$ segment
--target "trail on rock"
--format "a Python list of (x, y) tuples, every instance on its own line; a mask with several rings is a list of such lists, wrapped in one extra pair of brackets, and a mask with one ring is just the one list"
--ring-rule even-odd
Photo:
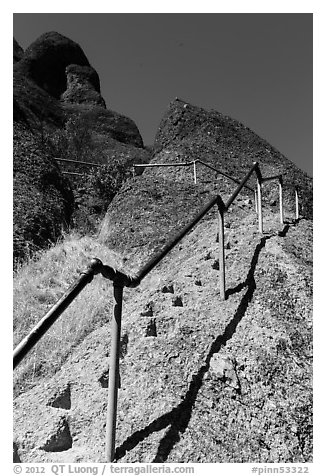
[[(281, 227), (272, 215), (265, 221), (270, 227), (262, 238), (256, 231), (254, 215), (248, 215), (242, 222), (228, 231), (227, 270), (227, 302), (220, 301), (218, 290), (218, 272), (213, 265), (217, 256), (216, 221), (203, 222), (146, 278), (139, 289), (125, 291), (122, 334), (124, 343), (121, 359), (121, 386), (119, 393), (117, 432), (117, 458), (119, 462), (294, 462), (311, 461), (311, 317), (309, 256), (303, 256), (301, 236), (311, 233), (310, 222), (304, 221)], [(17, 436), (15, 440), (22, 461), (104, 461), (106, 402), (110, 329), (109, 322), (87, 336), (54, 377), (16, 399), (15, 408)], [(48, 406), (61, 387), (64, 395), (69, 384), (71, 408)], [(149, 322), (155, 323), (156, 335), (147, 333)], [(67, 424), (71, 438), (71, 447), (66, 449), (67, 441)], [(178, 296), (183, 306), (173, 305)], [(151, 315), (146, 315), (145, 309), (151, 308)]]

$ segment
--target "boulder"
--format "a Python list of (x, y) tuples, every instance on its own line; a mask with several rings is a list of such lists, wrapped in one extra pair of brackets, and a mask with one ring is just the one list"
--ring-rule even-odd
[[(56, 32), (50, 32), (42, 35), (28, 47), (19, 61), (14, 66), (14, 119), (27, 123), (34, 132), (42, 132), (50, 125), (61, 129), (68, 120), (77, 116), (88, 123), (90, 132), (94, 132), (99, 143), (108, 138), (143, 149), (143, 142), (136, 124), (130, 119), (114, 111), (108, 110), (100, 91), (100, 82), (98, 74), (90, 65), (81, 47), (73, 41)], [(150, 155), (146, 150), (146, 156)]]
[(16, 70), (29, 79), (33, 80), (39, 87), (47, 92), (52, 96), (59, 99), (61, 95), (66, 89), (66, 67), (72, 64), (76, 64), (82, 66), (90, 66), (88, 61), (81, 47), (75, 42), (56, 32), (49, 32), (42, 35), (27, 48), (22, 59), (16, 66)]

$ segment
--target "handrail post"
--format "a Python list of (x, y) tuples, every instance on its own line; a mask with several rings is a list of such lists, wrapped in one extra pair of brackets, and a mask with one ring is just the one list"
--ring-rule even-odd
[(299, 218), (299, 206), (298, 191), (296, 187), (295, 188), (295, 201), (296, 219), (297, 221)]
[(225, 258), (224, 235), (224, 211), (221, 205), (218, 206), (219, 226), (219, 267), (220, 289), (220, 296), (222, 300), (225, 300)]
[(259, 232), (262, 233), (263, 233), (263, 225), (262, 208), (262, 204), (261, 185), (261, 181), (258, 177), (257, 180), (257, 197), (258, 215), (258, 224)]
[(284, 223), (283, 210), (283, 181), (281, 176), (279, 179), (279, 198), (280, 216), (280, 223), (282, 224)]
[(193, 163), (193, 167), (194, 179), (194, 183), (197, 184), (197, 180), (196, 169), (196, 160), (194, 160)]
[(117, 414), (117, 404), (119, 380), (119, 361), (120, 347), (121, 325), (123, 290), (123, 285), (114, 283), (113, 288), (115, 304), (114, 305), (112, 322), (111, 327), (111, 347), (109, 373), (108, 398), (106, 432), (106, 450), (107, 462), (113, 462), (115, 455), (116, 420)]

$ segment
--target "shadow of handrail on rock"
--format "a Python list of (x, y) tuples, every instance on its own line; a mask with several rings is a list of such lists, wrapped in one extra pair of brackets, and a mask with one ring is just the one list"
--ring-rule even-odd
[[(244, 316), (256, 290), (256, 284), (254, 276), (260, 253), (265, 246), (267, 240), (276, 235), (270, 235), (262, 238), (256, 247), (251, 261), (250, 268), (245, 281), (229, 291), (229, 295), (236, 293), (247, 287), (246, 291), (242, 298), (232, 319), (226, 327), (223, 334), (219, 335), (212, 344), (206, 357), (205, 362), (193, 376), (188, 389), (185, 395), (181, 397), (182, 401), (174, 408), (169, 412), (159, 417), (141, 430), (135, 432), (125, 440), (123, 444), (116, 449), (116, 460), (121, 459), (126, 453), (134, 448), (151, 434), (160, 431), (169, 426), (170, 427), (161, 440), (155, 457), (152, 463), (160, 463), (165, 462), (176, 443), (180, 440), (180, 436), (186, 429), (191, 418), (193, 408), (199, 391), (202, 385), (204, 376), (209, 369), (211, 360), (214, 354), (218, 353), (223, 346), (230, 340), (236, 331), (238, 325)], [(289, 228), (287, 224), (282, 231), (284, 237)]]
[[(263, 237), (260, 242), (256, 247), (253, 257), (251, 261), (250, 269), (245, 281), (244, 281), (233, 288), (228, 289), (226, 292), (226, 298), (227, 298), (234, 294), (241, 292), (248, 284), (248, 279), (250, 279), (250, 274), (252, 269), (254, 270), (257, 264), (260, 251), (266, 245), (266, 241), (276, 236), (277, 235), (272, 234)], [(276, 234), (281, 237), (285, 237), (291, 226), (289, 225), (296, 226), (299, 221), (297, 220), (292, 223), (286, 223), (282, 230)]]

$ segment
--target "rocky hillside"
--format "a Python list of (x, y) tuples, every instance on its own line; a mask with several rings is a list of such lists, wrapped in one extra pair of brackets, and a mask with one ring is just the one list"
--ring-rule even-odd
[[(244, 125), (215, 111), (208, 111), (177, 99), (170, 104), (159, 126), (154, 145), (154, 153), (151, 162), (164, 164), (189, 162), (198, 159), (239, 180), (245, 176), (254, 161), (258, 161), (264, 177), (273, 176), (282, 172), (284, 179), (284, 200), (285, 216), (293, 217), (295, 210), (295, 200), (294, 185), (299, 188), (301, 217), (312, 218), (312, 179), (299, 169), (282, 154)], [(235, 183), (198, 163), (197, 168), (197, 185), (194, 184), (193, 167), (168, 167), (146, 168), (141, 176), (137, 176), (125, 185), (111, 203), (101, 228), (100, 235), (101, 242), (109, 246), (117, 247), (128, 258), (128, 262), (144, 258), (161, 247), (172, 233), (180, 229), (199, 211), (200, 207), (216, 194), (220, 194), (225, 201), (236, 187)], [(263, 187), (263, 205), (265, 212), (278, 212), (278, 182), (267, 182)], [(244, 188), (237, 202), (251, 209), (254, 207), (253, 193)], [(252, 188), (256, 187), (254, 174), (248, 183)], [(235, 207), (235, 222), (239, 207)]]
[[(214, 208), (144, 280), (139, 287), (124, 292), (120, 361), (116, 462), (198, 463), (233, 462), (287, 463), (312, 462), (312, 180), (274, 148), (242, 124), (215, 111), (207, 111), (177, 99), (170, 104), (156, 135), (152, 162), (174, 163), (199, 159), (241, 181), (254, 160), (259, 162), (264, 176), (283, 173), (285, 193), (284, 207), (285, 223), (281, 225), (279, 219), (277, 183), (263, 186), (264, 234), (259, 233), (252, 191), (244, 190), (225, 215), (227, 301), (221, 301), (218, 289), (219, 277), (217, 213)], [(14, 429), (14, 460), (24, 462), (104, 462), (112, 293), (111, 283), (98, 275), (61, 317), (15, 372)], [(57, 300), (94, 256), (118, 269), (133, 273), (191, 219), (212, 196), (220, 194), (225, 201), (236, 187), (232, 181), (197, 164), (197, 184), (193, 182), (192, 168), (149, 168), (125, 183), (110, 204), (97, 237), (70, 237), (40, 255), (39, 260), (24, 265), (15, 274), (15, 301), (14, 332), (16, 345)], [(53, 104), (53, 121), (76, 114), (103, 117), (92, 131), (97, 138), (104, 136), (114, 155), (127, 146), (130, 161), (140, 160), (131, 150), (143, 151), (132, 127), (124, 129), (120, 117), (108, 112), (100, 96), (97, 76), (74, 45), (72, 49), (81, 62), (77, 67), (64, 64), (68, 82), (59, 82), (56, 90), (46, 74), (34, 67), (34, 61), (18, 61), (28, 81), (48, 95)], [(299, 221), (294, 219), (294, 186), (298, 186), (301, 206)], [(25, 114), (25, 123), (31, 127), (38, 107), (28, 113), (23, 100), (19, 110)], [(112, 124), (119, 123), (120, 137)], [(48, 38), (50, 52), (53, 37), (51, 33)], [(64, 61), (66, 40), (62, 40)], [(37, 46), (35, 56), (44, 51)]]
[(38, 250), (48, 245), (50, 240), (61, 235), (63, 226), (68, 225), (73, 211), (74, 199), (71, 187), (60, 172), (52, 156), (41, 147), (39, 142), (27, 127), (19, 123), (15, 123), (13, 136), (14, 142), (13, 150), (14, 154), (13, 168), (14, 178), (13, 194), (14, 198), (14, 214), (13, 218), (14, 234), (14, 258), (21, 259), (27, 256), (31, 256)]
[[(312, 218), (312, 179), (266, 141), (238, 121), (213, 110), (207, 111), (202, 108), (194, 106), (177, 98), (169, 106), (160, 124), (155, 140), (154, 146), (156, 154), (155, 161), (169, 162), (175, 160), (176, 156), (180, 161), (200, 159), (216, 168), (225, 172), (238, 179), (242, 178), (255, 161), (259, 162), (263, 176), (272, 176), (278, 173), (282, 173), (284, 177), (285, 202), (291, 207), (293, 203), (294, 186), (298, 187), (301, 204), (301, 214), (308, 218)], [(277, 195), (277, 185), (265, 185), (264, 195), (271, 199)], [(212, 181), (212, 174), (208, 170), (201, 181), (207, 180)], [(160, 173), (159, 169), (155, 169), (155, 174)], [(250, 185), (254, 186), (254, 177)]]
[(126, 143), (142, 149), (143, 143), (137, 127), (133, 121), (113, 111), (108, 110), (100, 92), (100, 82), (97, 72), (92, 68), (80, 46), (73, 41), (55, 32), (50, 32), (42, 35), (28, 47), (19, 61), (14, 64), (14, 109), (15, 117), (25, 120), (35, 132), (39, 132), (40, 123), (44, 122), (44, 127), (51, 125), (62, 126), (71, 115), (87, 115), (92, 114), (93, 129), (98, 132), (102, 132), (119, 142)]
[[(76, 205), (71, 184), (63, 176), (54, 158), (59, 157), (109, 164), (119, 156), (119, 161), (127, 167), (135, 160), (141, 162), (146, 161), (149, 154), (143, 147), (143, 143), (137, 127), (132, 120), (107, 108), (100, 90), (100, 82), (97, 72), (93, 69), (80, 46), (71, 40), (55, 32), (50, 32), (42, 35), (24, 51), (14, 39), (14, 213), (15, 217), (14, 254), (16, 259), (21, 259), (32, 254), (36, 250), (47, 246), (61, 235), (62, 229), (69, 225), (71, 217)], [(87, 154), (86, 158), (82, 156), (83, 151)]]
[[(285, 225), (280, 225), (273, 187), (264, 188), (264, 235), (258, 234), (252, 192), (241, 194), (226, 216), (226, 265), (227, 301), (221, 301), (218, 290), (219, 271), (216, 210), (212, 210), (197, 226), (136, 289), (125, 290), (123, 312), (116, 462), (261, 462), (312, 462), (312, 221), (306, 216), (295, 222), (292, 193), (285, 205)], [(110, 317), (112, 310), (112, 286), (98, 276), (94, 281), (53, 327), (51, 333), (16, 371), (14, 460), (26, 462), (105, 462), (105, 429), (109, 365)], [(198, 169), (198, 184), (193, 184), (190, 170), (151, 169), (127, 182), (111, 203), (97, 241), (62, 243), (34, 265), (35, 282), (30, 283), (27, 267), (18, 284), (24, 305), (21, 315), (31, 326), (58, 297), (58, 283), (80, 270), (93, 255), (126, 272), (134, 272), (178, 230), (217, 192), (227, 199), (235, 185), (223, 177), (208, 174), (205, 169)], [(224, 131), (220, 149), (215, 136), (213, 141), (189, 126), (190, 133), (174, 137), (172, 125), (164, 118), (157, 136), (155, 161), (191, 160), (198, 157), (239, 178), (258, 154), (264, 175), (289, 169), (298, 176), (309, 195), (312, 182), (271, 147), (261, 152), (266, 143), (238, 123), (238, 134), (235, 138), (218, 113), (211, 113), (217, 127)], [(192, 108), (200, 128), (204, 127), (197, 109), (177, 100), (170, 106), (169, 111)], [(59, 357), (56, 342), (64, 337), (70, 346)], [(240, 143), (241, 136), (247, 152), (239, 157), (232, 144)], [(32, 295), (33, 314), (29, 315), (24, 295)], [(75, 265), (71, 262), (81, 247), (82, 253)], [(302, 211), (311, 209), (307, 197)], [(213, 154), (213, 143), (217, 143), (215, 160)], [(42, 273), (46, 268), (46, 287)], [(64, 275), (63, 270), (66, 266), (71, 270)]]
[[(218, 290), (218, 256), (215, 218), (204, 221), (148, 276), (139, 288), (125, 291), (121, 347), (121, 363), (117, 434), (117, 462), (312, 462), (312, 223), (306, 219), (280, 227), (276, 215), (265, 216), (265, 235), (257, 234), (257, 220), (254, 212), (242, 209), (243, 214), (240, 222), (227, 218), (226, 266), (227, 270), (227, 301), (221, 302)], [(48, 349), (43, 361), (41, 342), (31, 362), (44, 367), (24, 376), (22, 381), (26, 389), (14, 401), (15, 458), (25, 462), (105, 462), (105, 430), (110, 339), (110, 316), (112, 312), (112, 287), (98, 276), (77, 305), (78, 323), (73, 330), (74, 334), (82, 321), (87, 328), (95, 318), (98, 322), (88, 334), (71, 347), (71, 354), (57, 367)], [(54, 327), (49, 339), (70, 338), (64, 329), (76, 311), (72, 308)], [(67, 245), (62, 245), (56, 252), (58, 263), (70, 260)], [(107, 262), (114, 263), (97, 242), (95, 254)], [(125, 255), (114, 258), (120, 269), (125, 262)], [(46, 256), (39, 268), (46, 268)], [(94, 316), (93, 308), (102, 303)], [(92, 253), (89, 243), (85, 255)], [(58, 280), (54, 270), (52, 280)]]

